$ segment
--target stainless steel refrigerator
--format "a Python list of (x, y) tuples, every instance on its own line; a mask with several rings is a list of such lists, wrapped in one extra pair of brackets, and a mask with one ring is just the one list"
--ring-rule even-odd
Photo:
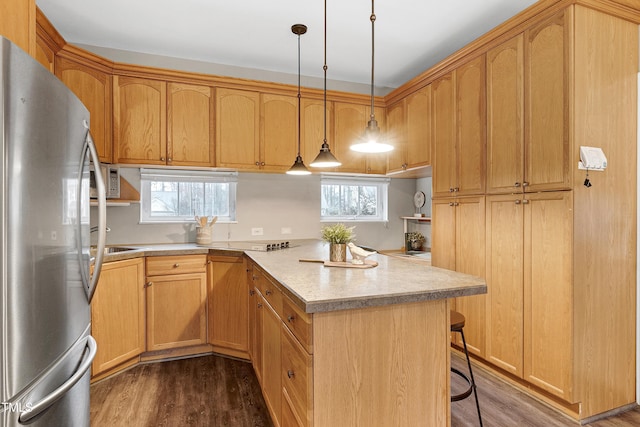
[(2, 244), (0, 256), (0, 427), (11, 427), (23, 425), (49, 427), (89, 426), (89, 390), (90, 368), (97, 346), (90, 334), (90, 304), (101, 266), (106, 224), (103, 182), (98, 174), (99, 213), (96, 226), (99, 247), (93, 275), (90, 277), (89, 159), (100, 165), (89, 131), (89, 112), (65, 85), (18, 47), (0, 36), (0, 231)]

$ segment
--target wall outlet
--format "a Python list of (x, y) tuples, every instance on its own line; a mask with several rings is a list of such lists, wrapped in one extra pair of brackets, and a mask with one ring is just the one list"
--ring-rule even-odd
[(262, 227), (255, 227), (251, 229), (251, 235), (254, 236), (261, 236), (265, 233), (264, 232)]
[(288, 235), (292, 234), (292, 229), (289, 227), (282, 227), (281, 230), (281, 234), (284, 235)]

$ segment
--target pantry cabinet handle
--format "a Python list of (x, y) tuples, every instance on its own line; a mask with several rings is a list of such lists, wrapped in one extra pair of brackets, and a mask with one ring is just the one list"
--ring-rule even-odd
[(290, 379), (294, 378), (295, 374), (296, 373), (292, 370), (287, 370), (287, 375), (289, 379)]

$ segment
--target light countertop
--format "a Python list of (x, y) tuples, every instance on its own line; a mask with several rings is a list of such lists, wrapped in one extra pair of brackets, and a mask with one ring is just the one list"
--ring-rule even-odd
[[(378, 266), (368, 269), (328, 267), (320, 263), (299, 262), (300, 259), (311, 259), (328, 260), (329, 245), (315, 240), (294, 241), (295, 247), (270, 252), (246, 251), (245, 254), (282, 285), (283, 291), (308, 313), (331, 311), (465, 296), (487, 293), (486, 282), (481, 278), (434, 267), (424, 262), (418, 262), (406, 258), (375, 254), (366, 259), (378, 262)], [(148, 256), (200, 254), (242, 254), (239, 250), (214, 244), (209, 247), (187, 243), (181, 244), (147, 245), (123, 245), (138, 248), (131, 251), (105, 255), (105, 262)]]

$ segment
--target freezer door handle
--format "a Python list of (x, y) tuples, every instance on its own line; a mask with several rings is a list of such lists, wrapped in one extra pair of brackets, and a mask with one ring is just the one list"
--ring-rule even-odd
[(64, 383), (51, 393), (33, 405), (27, 410), (21, 412), (18, 421), (22, 424), (26, 424), (46, 410), (69, 391), (84, 375), (90, 368), (97, 351), (97, 344), (94, 338), (89, 334), (86, 339), (85, 344), (88, 349), (84, 354), (84, 360), (74, 374)]

